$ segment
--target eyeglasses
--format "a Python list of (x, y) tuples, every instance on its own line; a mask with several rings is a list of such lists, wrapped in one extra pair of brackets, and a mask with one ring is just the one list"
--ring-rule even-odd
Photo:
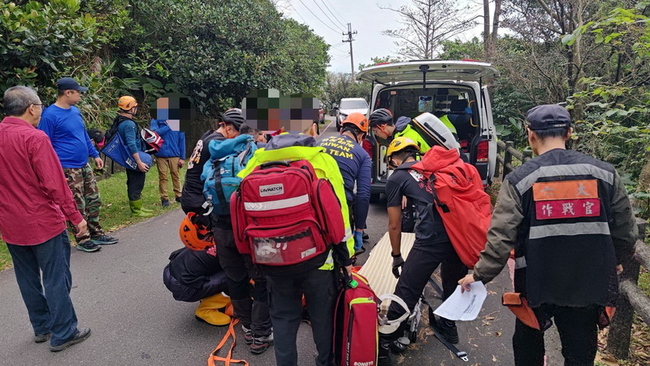
[(38, 106), (42, 109), (43, 108), (43, 104), (41, 103), (32, 103), (32, 105), (37, 106)]

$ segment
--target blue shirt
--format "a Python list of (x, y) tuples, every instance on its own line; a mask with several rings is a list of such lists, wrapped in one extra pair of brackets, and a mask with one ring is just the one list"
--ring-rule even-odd
[(142, 138), (139, 136), (139, 132), (137, 126), (134, 121), (127, 119), (119, 124), (118, 128), (118, 132), (126, 145), (128, 150), (131, 155), (135, 154), (140, 151), (144, 151)]
[(77, 107), (71, 106), (68, 110), (54, 105), (50, 105), (43, 113), (38, 128), (46, 133), (49, 137), (56, 153), (63, 168), (83, 168), (88, 162), (88, 156), (95, 158), (100, 156), (88, 135), (80, 112)]
[[(366, 219), (368, 214), (370, 197), (371, 169), (371, 161), (368, 154), (353, 138), (343, 135), (329, 137), (320, 142), (319, 146), (324, 147), (326, 152), (336, 160), (343, 178), (347, 200), (354, 203), (353, 207), (354, 221), (356, 229), (366, 229)], [(356, 183), (356, 197), (354, 193), (355, 181)]]

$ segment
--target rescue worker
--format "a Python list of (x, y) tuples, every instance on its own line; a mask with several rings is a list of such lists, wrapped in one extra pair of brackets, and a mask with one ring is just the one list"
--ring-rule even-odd
[[(403, 300), (409, 311), (413, 311), (429, 279), (437, 267), (442, 263), (441, 273), (443, 289), (443, 300), (448, 298), (454, 292), (457, 283), (467, 272), (467, 268), (459, 258), (450, 241), (438, 211), (431, 208), (433, 197), (428, 181), (423, 174), (410, 168), (417, 162), (420, 148), (416, 142), (407, 137), (397, 137), (389, 145), (386, 154), (389, 166), (395, 170), (386, 181), (386, 188), (389, 235), (391, 244), (393, 261), (392, 266), (393, 274), (399, 278), (394, 294)], [(420, 220), (415, 227), (415, 240), (406, 263), (401, 254), (401, 208), (403, 195), (414, 203)], [(395, 340), (403, 335), (407, 323), (403, 321), (396, 330), (389, 334), (380, 333), (379, 366), (392, 366), (390, 351), (401, 352), (405, 347)], [(459, 340), (455, 322), (443, 318), (439, 318), (432, 322), (442, 336), (455, 345)], [(386, 315), (390, 321), (400, 318), (405, 312), (402, 306), (393, 300)], [(447, 151), (450, 164), (459, 158), (457, 149)]]
[(552, 325), (549, 319), (553, 318), (560, 334), (565, 365), (593, 365), (597, 349), (597, 332), (599, 319), (604, 309), (617, 295), (618, 287), (616, 269), (624, 253), (631, 253), (637, 236), (637, 229), (624, 185), (613, 166), (575, 151), (567, 150), (565, 144), (572, 132), (570, 115), (564, 107), (557, 105), (541, 105), (527, 111), (526, 124), (529, 144), (536, 156), (505, 177), (500, 190), (487, 237), (487, 243), (473, 272), (458, 282), (467, 291), (473, 281), (489, 282), (501, 272), (509, 257), (511, 250), (515, 248), (515, 291), (524, 294), (540, 324), (547, 324), (540, 330), (529, 327), (517, 319), (513, 339), (515, 365), (544, 365), (544, 329)]
[[(227, 276), (229, 292), (235, 313), (240, 320), (244, 334), (244, 340), (253, 354), (261, 354), (273, 344), (273, 331), (269, 314), (268, 305), (267, 281), (263, 274), (253, 265), (250, 256), (240, 254), (236, 247), (234, 240), (230, 215), (219, 215), (213, 214), (211, 218), (216, 247), (220, 263)], [(246, 121), (242, 114), (240, 109), (232, 108), (222, 114), (222, 121), (218, 123), (218, 128), (210, 139), (215, 140), (223, 140), (237, 137), (240, 133), (240, 129)], [(210, 152), (204, 144), (201, 154), (201, 160), (208, 161)], [(201, 197), (203, 197), (202, 190), (203, 186), (201, 182)], [(255, 284), (251, 287), (251, 278)], [(188, 168), (188, 177), (190, 169)]]
[(363, 235), (366, 228), (366, 220), (368, 213), (370, 201), (371, 163), (369, 155), (361, 145), (368, 131), (368, 121), (362, 113), (350, 113), (342, 123), (340, 136), (328, 137), (319, 144), (330, 155), (336, 160), (343, 179), (348, 207), (350, 211), (355, 243), (354, 250), (358, 253), (363, 253)]
[(136, 124), (133, 120), (134, 116), (137, 112), (138, 103), (132, 96), (122, 96), (118, 101), (118, 114), (113, 123), (117, 126), (117, 131), (126, 145), (129, 152), (133, 157), (137, 165), (136, 169), (126, 169), (127, 181), (127, 193), (132, 216), (141, 217), (146, 217), (151, 216), (151, 210), (142, 207), (141, 193), (144, 188), (146, 174), (151, 167), (141, 160), (140, 152), (144, 151), (143, 142)]
[(394, 138), (401, 137), (408, 137), (416, 143), (422, 155), (430, 149), (430, 145), (426, 141), (419, 133), (410, 126), (411, 118), (404, 116), (399, 117), (397, 121), (393, 122), (393, 116), (391, 111), (385, 108), (381, 108), (374, 111), (370, 114), (369, 121), (370, 126), (372, 129), (373, 135), (385, 140), (390, 143)]
[[(333, 316), (337, 290), (335, 281), (334, 266), (335, 256), (337, 262), (351, 270), (351, 256), (354, 252), (354, 241), (351, 234), (348, 209), (346, 201), (343, 179), (335, 160), (320, 147), (316, 147), (314, 137), (301, 134), (279, 134), (271, 139), (266, 148), (258, 149), (239, 176), (243, 178), (252, 172), (255, 167), (270, 161), (306, 159), (311, 163), (318, 177), (328, 179), (332, 185), (340, 203), (346, 230), (345, 241), (333, 247), (320, 267), (309, 267), (298, 275), (282, 275), (276, 271), (267, 273), (269, 287), (270, 309), (274, 332), (283, 335), (275, 340), (275, 350), (276, 364), (280, 366), (298, 366), (296, 339), (302, 312), (301, 298), (304, 293), (311, 324), (313, 337), (318, 353), (316, 360), (316, 366), (331, 366), (333, 362)], [(298, 264), (304, 266), (305, 262)]]

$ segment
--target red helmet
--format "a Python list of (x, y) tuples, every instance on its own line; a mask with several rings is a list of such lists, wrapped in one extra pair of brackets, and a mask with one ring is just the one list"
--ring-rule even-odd
[(190, 249), (199, 251), (215, 245), (213, 234), (209, 228), (202, 224), (198, 223), (200, 217), (201, 216), (191, 211), (183, 220), (179, 228), (179, 233), (181, 241)]

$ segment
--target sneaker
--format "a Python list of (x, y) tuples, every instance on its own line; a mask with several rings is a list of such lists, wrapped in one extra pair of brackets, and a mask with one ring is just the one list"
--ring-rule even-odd
[(161, 203), (162, 207), (169, 207), (170, 204), (168, 199), (163, 199), (165, 198), (161, 199)]
[(254, 337), (253, 342), (250, 346), (250, 350), (252, 354), (254, 354), (258, 355), (262, 353), (272, 345), (274, 340), (273, 337), (273, 333), (269, 334), (271, 335), (259, 337)]
[(119, 239), (103, 234), (101, 235), (91, 236), (91, 240), (97, 244), (102, 245), (110, 245), (118, 243)]
[(176, 202), (181, 203), (181, 197), (179, 196), (180, 197), (176, 197), (175, 200)]
[(101, 246), (91, 240), (87, 240), (77, 244), (76, 248), (81, 251), (88, 252), (95, 252), (100, 250)]
[(459, 344), (459, 338), (457, 328), (455, 322), (441, 317), (436, 319), (436, 329), (449, 343), (454, 344)]
[(369, 240), (369, 236), (364, 230), (363, 234), (362, 239), (365, 241)]
[(50, 333), (46, 333), (48, 334), (35, 334), (34, 339), (33, 339), (35, 343), (42, 343), (48, 341), (50, 338)]
[(84, 341), (90, 336), (91, 332), (90, 328), (82, 328), (77, 330), (77, 331), (73, 338), (67, 342), (57, 346), (50, 346), (50, 352), (56, 352), (63, 351), (71, 346)]
[(242, 330), (244, 333), (244, 342), (248, 345), (252, 345), (254, 340), (253, 334), (251, 329), (246, 327), (243, 325), (241, 326)]
[(390, 345), (388, 342), (384, 342), (380, 341), (379, 347), (378, 358), (378, 366), (392, 366), (392, 362), (390, 350)]

